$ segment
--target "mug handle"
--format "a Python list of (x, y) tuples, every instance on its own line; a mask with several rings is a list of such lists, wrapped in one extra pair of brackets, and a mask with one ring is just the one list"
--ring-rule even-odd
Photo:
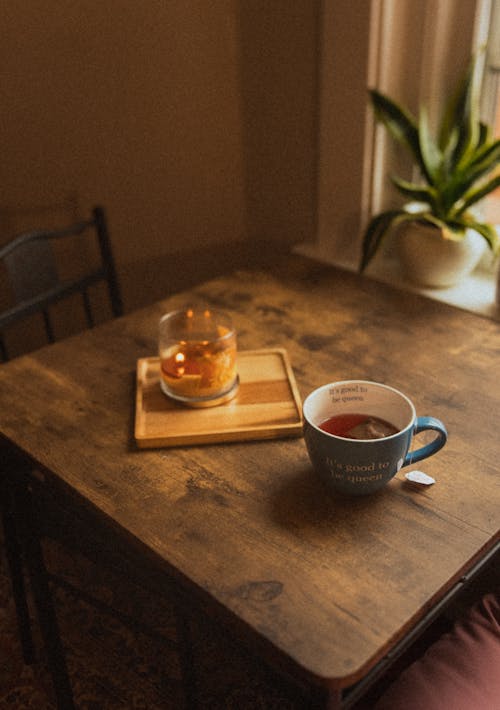
[(413, 436), (425, 430), (432, 430), (438, 432), (434, 440), (422, 447), (413, 451), (409, 451), (404, 459), (403, 466), (411, 464), (426, 458), (434, 454), (444, 446), (447, 440), (447, 430), (443, 423), (437, 418), (427, 416), (417, 417), (416, 423), (413, 432)]

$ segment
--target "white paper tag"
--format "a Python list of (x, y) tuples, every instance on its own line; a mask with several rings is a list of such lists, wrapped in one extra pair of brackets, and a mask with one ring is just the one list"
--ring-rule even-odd
[(405, 477), (408, 481), (426, 486), (432, 485), (436, 482), (434, 478), (421, 471), (415, 470), (405, 474)]

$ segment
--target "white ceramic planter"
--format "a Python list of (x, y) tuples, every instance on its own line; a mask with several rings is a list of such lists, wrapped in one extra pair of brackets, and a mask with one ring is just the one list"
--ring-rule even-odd
[(477, 265), (486, 248), (486, 242), (478, 233), (472, 230), (468, 230), (463, 240), (458, 242), (442, 238), (437, 228), (413, 222), (401, 225), (397, 238), (398, 255), (406, 276), (417, 285), (431, 287), (443, 288), (455, 285), (471, 272)]

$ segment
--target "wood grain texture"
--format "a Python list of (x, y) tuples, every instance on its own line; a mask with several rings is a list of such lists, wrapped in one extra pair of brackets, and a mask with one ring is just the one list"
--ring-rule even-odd
[[(500, 331), (496, 323), (378, 283), (296, 257), (274, 266), (272, 272), (243, 271), (223, 277), (0, 367), (0, 432), (47, 471), (47, 485), (64, 487), (122, 537), (235, 628), (289, 670), (336, 688), (357, 680), (392, 647), (499, 537), (500, 513), (499, 451), (496, 419), (500, 406)], [(135, 369), (137, 360), (156, 352), (158, 320), (163, 313), (191, 302), (195, 299), (231, 312), (241, 350), (279, 347), (287, 349), (302, 399), (318, 385), (342, 379), (370, 379), (392, 385), (412, 397), (418, 414), (441, 417), (450, 431), (446, 448), (419, 466), (438, 482), (422, 492), (404, 482), (404, 468), (380, 494), (352, 500), (329, 495), (313, 472), (302, 439), (281, 439), (137, 451), (134, 441)]]
[(238, 352), (237, 365), (240, 382), (236, 397), (229, 402), (210, 408), (194, 409), (184, 406), (167, 397), (160, 389), (160, 374), (159, 358), (140, 358), (137, 367), (137, 379), (135, 437), (137, 445), (142, 448), (278, 438), (285, 436), (299, 436), (302, 432), (302, 413), (301, 402), (286, 351), (279, 348)]

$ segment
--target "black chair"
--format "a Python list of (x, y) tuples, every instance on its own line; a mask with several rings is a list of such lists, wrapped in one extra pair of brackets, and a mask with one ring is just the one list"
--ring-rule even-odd
[[(50, 343), (56, 339), (50, 310), (58, 302), (75, 294), (81, 294), (87, 327), (93, 327), (95, 320), (90, 293), (91, 286), (102, 282), (106, 284), (113, 316), (118, 317), (124, 312), (103, 207), (94, 207), (91, 218), (61, 229), (33, 231), (19, 235), (0, 248), (0, 261), (5, 268), (11, 289), (14, 303), (0, 313), (0, 358), (4, 361), (10, 359), (5, 337), (7, 329), (37, 313), (42, 315), (46, 338)], [(31, 506), (30, 483), (31, 468), (29, 462), (21, 461), (0, 440), (0, 507), (6, 556), (11, 579), (24, 662), (30, 663), (35, 660), (23, 567), (26, 566), (33, 594), (59, 706), (72, 707), (71, 693), (61, 644), (40, 543), (40, 535)], [(60, 275), (54, 245), (79, 236), (91, 236), (97, 244), (98, 264), (79, 273), (77, 277), (69, 278)]]
[[(0, 248), (0, 260), (5, 267), (15, 303), (0, 314), (0, 355), (4, 361), (9, 359), (5, 333), (8, 327), (36, 313), (42, 314), (47, 340), (52, 343), (55, 339), (50, 309), (54, 304), (75, 294), (81, 294), (88, 328), (94, 326), (94, 317), (89, 290), (91, 286), (100, 282), (107, 284), (112, 312), (115, 317), (123, 314), (123, 306), (117, 279), (104, 210), (100, 207), (94, 207), (91, 219), (78, 222), (62, 229), (50, 230), (40, 230), (21, 234)], [(87, 271), (75, 278), (64, 278), (60, 276), (54, 252), (54, 246), (59, 242), (86, 233), (93, 233), (97, 240), (100, 262), (98, 266)]]

